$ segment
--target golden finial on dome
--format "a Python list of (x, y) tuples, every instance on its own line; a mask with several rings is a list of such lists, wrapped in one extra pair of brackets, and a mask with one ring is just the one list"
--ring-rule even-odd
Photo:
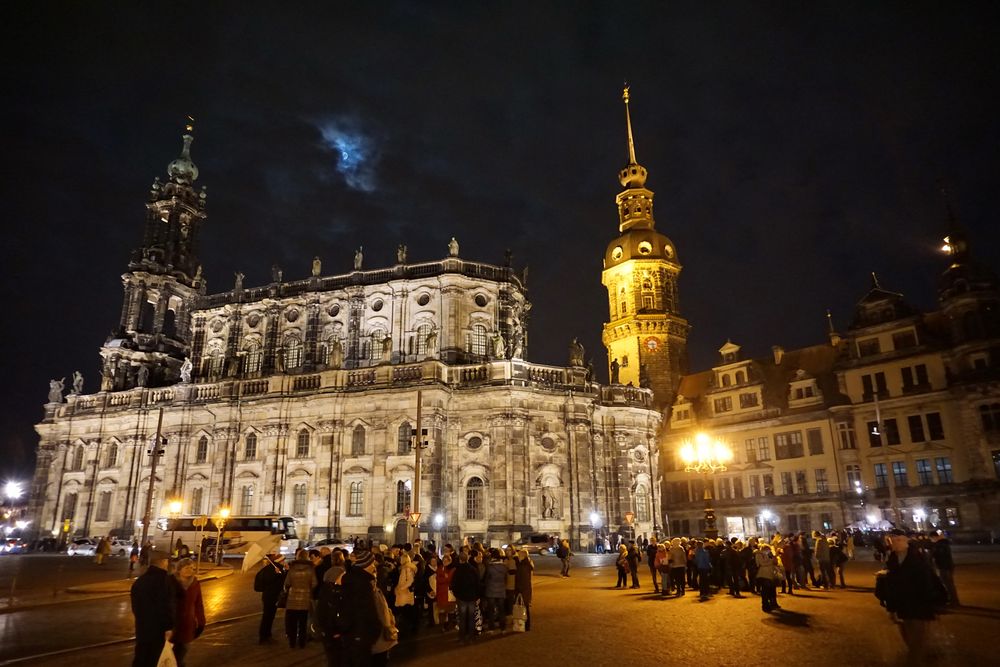
[(626, 81), (623, 91), (623, 99), (626, 109), (627, 132), (628, 138), (629, 164), (637, 164), (635, 154), (633, 136), (630, 118), (629, 106), (630, 98), (629, 86)]

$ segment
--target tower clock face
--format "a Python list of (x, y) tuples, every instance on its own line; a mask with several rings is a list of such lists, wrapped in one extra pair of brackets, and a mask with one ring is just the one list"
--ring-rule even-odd
[(650, 337), (645, 340), (644, 344), (647, 350), (651, 352), (654, 352), (658, 350), (660, 344), (658, 340), (654, 337)]

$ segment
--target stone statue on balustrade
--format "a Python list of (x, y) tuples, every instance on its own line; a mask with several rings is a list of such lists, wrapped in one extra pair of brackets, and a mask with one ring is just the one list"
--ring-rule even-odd
[(137, 385), (141, 387), (145, 387), (148, 385), (150, 374), (150, 369), (148, 365), (143, 364), (139, 366), (137, 373)]
[(583, 346), (575, 336), (569, 346), (569, 364), (573, 367), (584, 367), (584, 357), (585, 351)]
[(311, 273), (312, 277), (319, 277), (321, 274), (321, 259), (317, 256), (312, 259)]
[(407, 246), (404, 244), (400, 244), (397, 248), (397, 264), (405, 264), (407, 261)]
[(73, 380), (73, 389), (72, 393), (77, 395), (81, 395), (83, 390), (84, 380), (82, 373), (79, 371), (74, 371)]
[(492, 343), (493, 357), (497, 359), (504, 359), (506, 356), (506, 345), (504, 339), (498, 330), (492, 337)]
[(453, 257), (457, 257), (459, 254), (459, 244), (455, 238), (456, 237), (451, 237), (448, 246), (449, 252), (449, 256)]
[(243, 288), (243, 282), (245, 275), (241, 272), (234, 272), (234, 291), (237, 292), (241, 291)]
[(427, 336), (426, 341), (426, 348), (428, 355), (432, 355), (437, 352), (438, 344), (438, 332), (435, 327)]
[(193, 363), (189, 357), (185, 357), (180, 369), (180, 374), (181, 382), (187, 384), (191, 382)]
[(283, 279), (283, 272), (282, 268), (278, 264), (273, 264), (271, 269), (272, 277), (272, 282), (277, 283), (281, 283)]
[(354, 269), (359, 271), (362, 267), (363, 259), (363, 245), (356, 250), (354, 257)]
[(63, 392), (65, 385), (65, 377), (61, 378), (63, 379), (57, 380), (54, 379), (50, 380), (50, 387), (48, 395), (48, 403), (63, 403)]
[(342, 366), (344, 358), (344, 354), (343, 347), (339, 339), (334, 339), (330, 346), (328, 357), (328, 366), (332, 369), (340, 369)]

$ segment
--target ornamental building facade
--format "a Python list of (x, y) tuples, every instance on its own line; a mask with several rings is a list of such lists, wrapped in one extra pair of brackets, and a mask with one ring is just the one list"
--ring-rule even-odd
[[(567, 367), (528, 362), (530, 307), (524, 277), (507, 263), (500, 266), (464, 259), (454, 237), (440, 259), (413, 262), (400, 245), (395, 265), (369, 269), (359, 248), (350, 272), (327, 276), (316, 257), (307, 278), (289, 280), (274, 266), (270, 284), (248, 287), (238, 273), (230, 290), (209, 294), (196, 249), (207, 216), (206, 193), (193, 185), (200, 174), (191, 157), (192, 134), (184, 134), (182, 155), (168, 165), (166, 181), (155, 180), (147, 198), (144, 240), (123, 274), (124, 299), (117, 328), (101, 349), (101, 391), (85, 394), (80, 380), (67, 396), (54, 384), (41, 423), (30, 514), (40, 535), (134, 535), (149, 502), (153, 519), (167, 516), (167, 501), (179, 500), (184, 515), (210, 515), (227, 506), (234, 515), (273, 514), (296, 517), (300, 538), (363, 536), (390, 542), (404, 539), (408, 515), (420, 505), (420, 534), (438, 540), (478, 539), (497, 545), (540, 533), (567, 536), (582, 549), (607, 530), (651, 534), (656, 528), (656, 437), (662, 422), (651, 385), (637, 373), (645, 357), (616, 333), (605, 336), (635, 361), (609, 386), (596, 383), (577, 342), (570, 343)], [(622, 231), (644, 236), (628, 246), (629, 258), (611, 257), (610, 262), (641, 264), (632, 276), (609, 274), (609, 286), (630, 291), (612, 324), (656, 338), (680, 363), (686, 327), (676, 314), (676, 262), (670, 242), (652, 232), (651, 193), (642, 187), (642, 179), (622, 176), (621, 217), (644, 221)], [(418, 504), (413, 497), (417, 439), (422, 440)], [(153, 474), (153, 444), (159, 432), (162, 451)], [(645, 252), (647, 237), (656, 244), (655, 252)]]

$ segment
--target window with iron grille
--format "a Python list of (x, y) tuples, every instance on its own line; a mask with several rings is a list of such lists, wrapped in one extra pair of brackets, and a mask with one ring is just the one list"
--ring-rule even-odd
[(466, 486), (465, 517), (469, 520), (483, 520), (483, 505), (484, 485), (483, 480), (477, 477), (473, 477), (468, 482)]

